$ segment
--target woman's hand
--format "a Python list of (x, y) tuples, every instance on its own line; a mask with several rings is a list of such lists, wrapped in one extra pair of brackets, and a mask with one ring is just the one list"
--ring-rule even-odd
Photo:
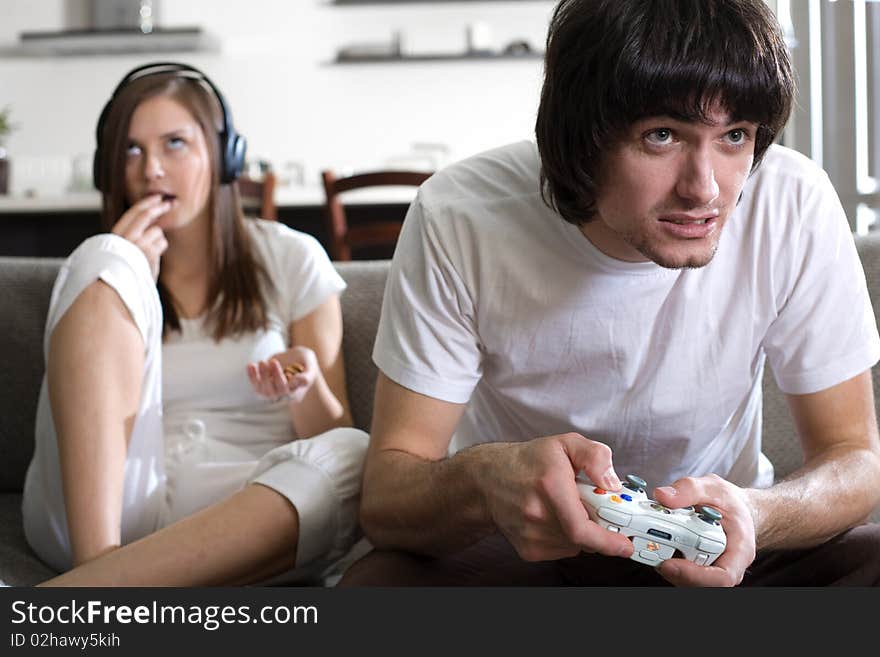
[(158, 279), (161, 254), (169, 247), (163, 231), (154, 223), (171, 208), (171, 202), (163, 201), (161, 194), (154, 194), (143, 198), (131, 206), (119, 219), (110, 231), (133, 243), (140, 248), (147, 258), (154, 282)]
[(308, 347), (294, 346), (289, 349), (274, 355), (267, 360), (249, 363), (247, 367), (247, 374), (255, 391), (261, 396), (274, 401), (284, 397), (293, 402), (300, 402), (322, 374), (314, 351)]

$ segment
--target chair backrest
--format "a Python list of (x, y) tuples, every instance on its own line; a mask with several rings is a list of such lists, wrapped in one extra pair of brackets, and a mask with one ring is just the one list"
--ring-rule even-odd
[(352, 249), (385, 245), (395, 246), (401, 228), (402, 220), (380, 220), (365, 222), (350, 226), (344, 206), (338, 194), (352, 190), (370, 187), (391, 186), (419, 186), (432, 175), (432, 172), (391, 170), (376, 171), (338, 178), (332, 171), (323, 170), (322, 177), (325, 193), (324, 211), (328, 249), (331, 259), (338, 261), (347, 261), (352, 259)]
[(264, 219), (277, 220), (278, 218), (275, 196), (276, 176), (271, 171), (267, 171), (260, 180), (250, 178), (242, 175), (237, 182), (244, 212), (248, 216), (257, 216)]

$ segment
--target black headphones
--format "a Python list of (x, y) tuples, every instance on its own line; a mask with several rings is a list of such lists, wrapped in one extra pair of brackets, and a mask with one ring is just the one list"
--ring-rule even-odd
[(221, 93), (208, 77), (198, 70), (188, 65), (170, 62), (161, 62), (141, 66), (129, 72), (116, 87), (100, 115), (96, 130), (96, 148), (93, 161), (93, 181), (96, 189), (101, 190), (99, 175), (101, 160), (103, 156), (102, 133), (110, 108), (121, 89), (134, 80), (151, 75), (170, 73), (180, 73), (182, 77), (190, 78), (204, 83), (211, 89), (219, 103), (222, 112), (223, 128), (219, 133), (220, 163), (220, 184), (228, 184), (236, 180), (242, 172), (245, 163), (246, 139), (237, 133), (232, 123), (231, 113)]

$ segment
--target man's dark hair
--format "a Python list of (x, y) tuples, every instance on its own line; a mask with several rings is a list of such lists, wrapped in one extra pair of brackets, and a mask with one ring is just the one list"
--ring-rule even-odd
[(554, 11), (547, 37), (544, 80), (535, 132), (541, 161), (541, 188), (543, 199), (567, 221), (579, 226), (594, 216), (598, 174), (603, 155), (632, 123), (644, 118), (663, 115), (680, 120), (702, 121), (716, 102), (730, 114), (732, 121), (749, 121), (758, 124), (753, 171), (789, 117), (794, 93), (794, 83), (789, 56), (778, 22), (763, 0), (561, 0)]

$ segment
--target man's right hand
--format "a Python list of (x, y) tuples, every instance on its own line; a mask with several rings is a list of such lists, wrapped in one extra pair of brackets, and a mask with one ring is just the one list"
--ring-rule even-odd
[(591, 520), (580, 498), (575, 479), (578, 472), (582, 469), (591, 481), (609, 490), (619, 490), (621, 485), (612, 465), (612, 455), (609, 446), (588, 439), (576, 432), (544, 437), (520, 443), (482, 445), (490, 451), (487, 470), (482, 487), (488, 509), (494, 522), (525, 561), (553, 560), (577, 555), (580, 551), (595, 552), (610, 556), (629, 557), (634, 549), (632, 543), (622, 535), (607, 531)]
[(163, 230), (154, 223), (171, 208), (171, 202), (163, 201), (161, 194), (154, 194), (143, 198), (131, 206), (119, 219), (110, 231), (130, 241), (140, 248), (147, 258), (154, 282), (158, 279), (160, 258), (168, 246)]

